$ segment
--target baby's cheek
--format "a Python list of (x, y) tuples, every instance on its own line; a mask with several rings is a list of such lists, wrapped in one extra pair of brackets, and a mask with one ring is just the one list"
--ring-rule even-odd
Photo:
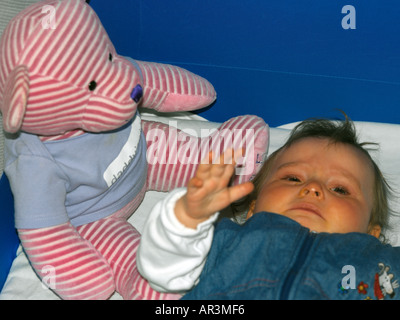
[(348, 210), (343, 209), (335, 220), (333, 220), (331, 224), (333, 229), (336, 229), (332, 232), (346, 233), (353, 232), (357, 232), (366, 233), (368, 230), (369, 220), (369, 216), (363, 212), (358, 211), (357, 209), (352, 208)]

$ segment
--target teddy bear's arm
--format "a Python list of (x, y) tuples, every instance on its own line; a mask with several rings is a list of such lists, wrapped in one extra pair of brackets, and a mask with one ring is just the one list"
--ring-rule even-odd
[(199, 109), (207, 106), (214, 102), (216, 98), (216, 93), (214, 88), (209, 81), (185, 69), (172, 65), (148, 62), (140, 61), (136, 61), (143, 77), (143, 88), (144, 92), (142, 104), (143, 108), (149, 108), (163, 112), (186, 111)]

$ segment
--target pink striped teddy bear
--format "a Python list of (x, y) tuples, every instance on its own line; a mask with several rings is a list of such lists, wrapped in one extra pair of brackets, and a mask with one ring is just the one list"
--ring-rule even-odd
[[(214, 89), (207, 80), (176, 66), (131, 60), (118, 55), (94, 11), (83, 0), (47, 0), (30, 6), (12, 19), (3, 34), (0, 44), (0, 108), (6, 133), (5, 171), (10, 181), (15, 203), (15, 223), (22, 245), (35, 272), (61, 299), (107, 299), (116, 291), (125, 299), (177, 299), (179, 295), (159, 293), (153, 290), (137, 271), (135, 261), (140, 235), (127, 219), (137, 209), (147, 190), (167, 191), (185, 184), (192, 175), (202, 155), (200, 150), (209, 148), (219, 152), (225, 146), (215, 142), (227, 132), (252, 132), (254, 144), (246, 143), (244, 134), (235, 143), (234, 148), (244, 148), (252, 169), (236, 179), (236, 183), (249, 179), (258, 169), (256, 158), (267, 152), (268, 128), (262, 119), (254, 116), (240, 116), (227, 121), (211, 136), (200, 138), (190, 136), (165, 124), (141, 120), (137, 110), (138, 106), (164, 112), (200, 109), (210, 104), (217, 98)], [(152, 161), (146, 158), (147, 152), (157, 142), (157, 154), (163, 154), (168, 161)], [(194, 143), (199, 147), (187, 157), (189, 146)], [(163, 135), (168, 143), (158, 143)], [(50, 269), (52, 278), (47, 281)], [(181, 155), (187, 161), (179, 161)]]

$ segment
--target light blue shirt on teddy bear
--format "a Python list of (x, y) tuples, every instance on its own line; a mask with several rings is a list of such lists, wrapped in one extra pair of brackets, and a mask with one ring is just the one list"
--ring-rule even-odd
[(141, 129), (140, 117), (138, 115), (127, 125), (115, 131), (107, 133), (88, 133), (75, 137), (63, 140), (42, 142), (36, 135), (20, 133), (15, 137), (6, 137), (5, 148), (5, 172), (9, 178), (15, 201), (15, 224), (17, 229), (43, 228), (58, 225), (69, 221), (75, 226), (86, 224), (108, 216), (127, 205), (142, 189), (146, 181), (147, 172), (146, 151), (146, 141)]

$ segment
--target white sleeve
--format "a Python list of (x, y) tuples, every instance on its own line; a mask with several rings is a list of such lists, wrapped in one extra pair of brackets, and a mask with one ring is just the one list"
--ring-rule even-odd
[(180, 188), (169, 193), (166, 198), (156, 204), (149, 216), (144, 227), (139, 248), (137, 254), (137, 267), (142, 276), (148, 281), (152, 288), (160, 292), (177, 292), (182, 293), (189, 290), (196, 284), (205, 263), (207, 255), (210, 249), (212, 241), (214, 229), (214, 223), (217, 218), (219, 213), (215, 214), (207, 220), (198, 225), (197, 229), (190, 229), (181, 224), (175, 216), (174, 209), (176, 201), (186, 193), (186, 188)]

